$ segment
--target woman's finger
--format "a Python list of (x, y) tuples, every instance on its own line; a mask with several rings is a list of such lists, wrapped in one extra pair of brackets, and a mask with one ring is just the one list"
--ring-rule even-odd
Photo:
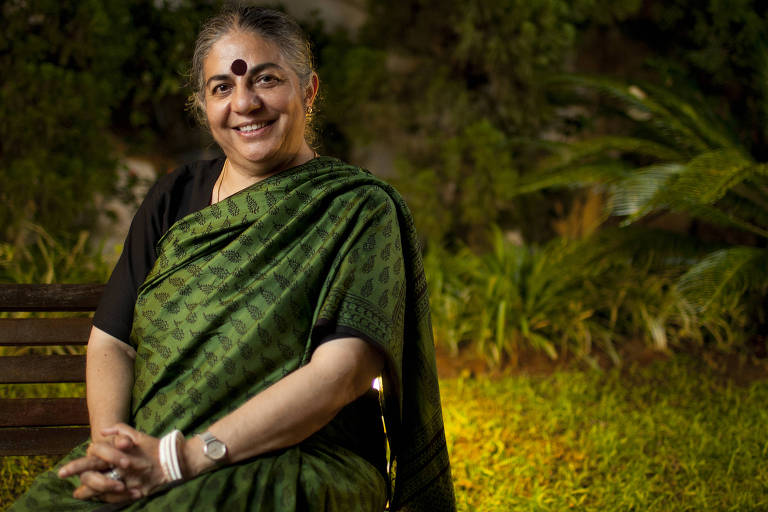
[(94, 471), (86, 471), (80, 475), (81, 485), (74, 491), (73, 496), (78, 499), (89, 499), (102, 494), (109, 493), (123, 493), (126, 489), (125, 484), (121, 481), (108, 478), (103, 473)]
[(117, 434), (113, 439), (113, 446), (118, 449), (126, 452), (130, 450), (136, 446), (136, 444), (131, 437), (121, 434)]
[(97, 457), (91, 457), (88, 456), (76, 459), (61, 467), (58, 472), (58, 476), (61, 478), (65, 478), (88, 471), (102, 471), (109, 468), (110, 464), (102, 459)]
[(108, 466), (123, 467), (128, 467), (130, 464), (130, 457), (120, 450), (105, 442), (99, 442), (97, 443), (92, 443), (88, 448), (87, 453), (89, 457), (97, 457), (106, 462)]
[(128, 459), (129, 462), (121, 468), (131, 473), (137, 473), (141, 474), (145, 472), (153, 466), (152, 461), (149, 460), (141, 456), (130, 456)]
[(139, 432), (128, 425), (124, 423), (118, 423), (110, 427), (105, 428), (101, 430), (101, 434), (105, 436), (115, 435), (124, 436), (130, 439), (134, 444), (138, 444), (140, 435), (140, 432)]

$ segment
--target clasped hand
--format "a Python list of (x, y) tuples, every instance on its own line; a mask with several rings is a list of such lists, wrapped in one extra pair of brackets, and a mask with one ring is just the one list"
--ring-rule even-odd
[[(79, 475), (81, 484), (74, 492), (73, 497), (84, 500), (96, 498), (111, 503), (136, 500), (157, 491), (168, 482), (161, 467), (158, 456), (159, 439), (142, 433), (123, 423), (119, 423), (100, 432), (105, 439), (91, 443), (88, 448), (86, 456), (72, 461), (62, 467), (57, 474), (62, 478)], [(108, 478), (103, 472), (115, 467), (122, 476), (122, 481)]]

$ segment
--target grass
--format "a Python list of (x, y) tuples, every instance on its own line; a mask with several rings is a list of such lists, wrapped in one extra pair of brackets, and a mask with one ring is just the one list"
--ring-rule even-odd
[(768, 381), (758, 381), (745, 388), (735, 386), (701, 369), (702, 364), (680, 358), (641, 369), (609, 373), (562, 371), (547, 377), (461, 378), (442, 381), (445, 420), (459, 510), (504, 511), (735, 511), (768, 510), (768, 467), (764, 463), (768, 448), (764, 433), (767, 420)]
[[(740, 387), (717, 375), (697, 360), (681, 356), (645, 367), (604, 372), (560, 371), (548, 376), (471, 377), (467, 375), (441, 381), (445, 420), (459, 510), (488, 512), (577, 510), (582, 511), (747, 511), (768, 510), (768, 443), (764, 434), (768, 418), (768, 379)], [(28, 486), (34, 474), (51, 465), (51, 458), (3, 458), (0, 468), (0, 510)]]

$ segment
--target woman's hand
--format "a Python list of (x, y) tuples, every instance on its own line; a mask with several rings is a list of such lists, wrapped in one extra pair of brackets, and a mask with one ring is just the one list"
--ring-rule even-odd
[[(158, 490), (168, 482), (159, 463), (158, 454), (159, 439), (142, 433), (123, 423), (101, 430), (103, 436), (114, 436), (112, 443), (102, 441), (91, 444), (88, 449), (87, 456), (68, 463), (60, 469), (59, 476), (65, 478), (74, 475), (80, 475), (81, 484), (72, 495), (79, 499), (90, 499), (96, 497), (108, 502), (117, 502), (137, 499), (148, 495)], [(102, 472), (110, 468), (116, 468), (123, 476), (123, 482), (109, 479)]]
[(109, 450), (130, 450), (133, 446), (132, 440), (125, 436), (112, 436), (101, 441), (92, 443), (88, 448), (86, 456), (72, 461), (61, 468), (58, 473), (59, 477), (65, 478), (79, 474), (81, 484), (72, 495), (76, 498), (85, 500), (97, 497), (103, 501), (114, 503), (137, 499), (141, 496), (139, 490), (129, 490), (123, 481), (108, 478), (104, 473), (112, 467), (119, 468), (128, 464), (128, 459), (117, 454), (112, 455), (111, 461), (117, 461), (117, 464), (113, 464), (95, 454)]

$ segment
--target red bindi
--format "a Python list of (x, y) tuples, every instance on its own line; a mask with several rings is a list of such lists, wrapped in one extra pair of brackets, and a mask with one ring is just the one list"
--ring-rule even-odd
[(231, 65), (231, 69), (234, 74), (240, 76), (245, 75), (247, 69), (247, 65), (245, 61), (241, 59), (236, 59)]

